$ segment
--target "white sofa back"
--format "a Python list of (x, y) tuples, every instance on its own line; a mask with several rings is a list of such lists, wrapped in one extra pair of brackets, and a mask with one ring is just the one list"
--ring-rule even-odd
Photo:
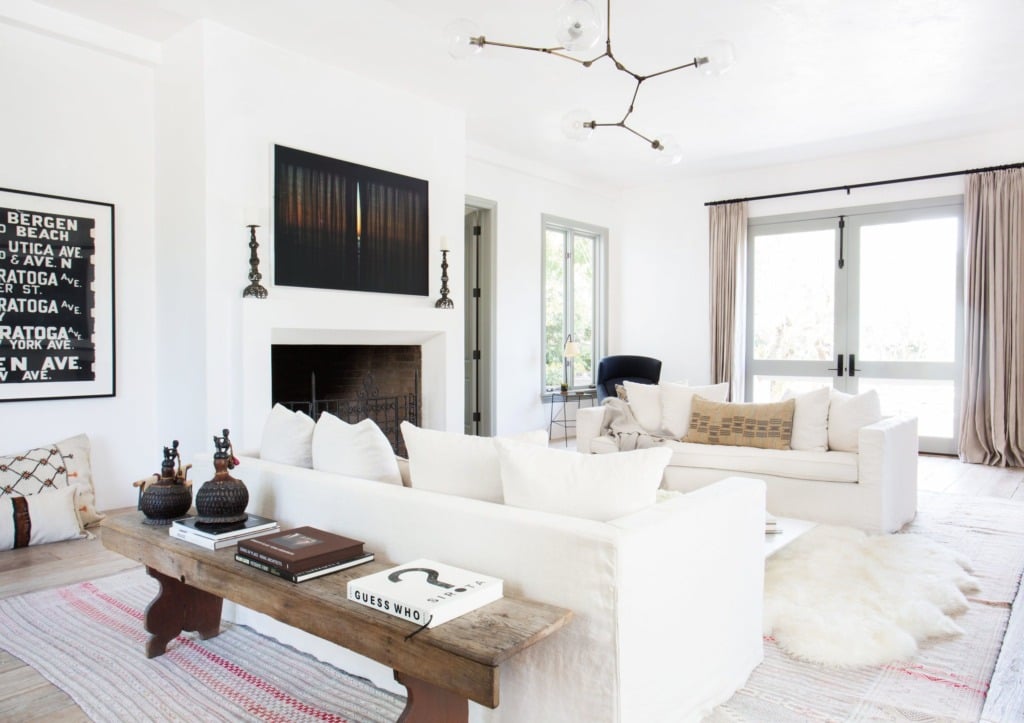
[[(606, 524), (244, 458), (233, 474), (244, 481), (250, 493), (250, 511), (280, 520), (282, 527), (310, 525), (362, 539), (378, 559), (395, 563), (424, 556), (504, 578), (506, 595), (525, 597), (571, 609), (575, 617), (567, 627), (502, 665), (501, 705), (493, 711), (471, 703), (471, 719), (482, 721), (640, 721), (697, 719), (738, 689), (762, 658), (761, 619), (763, 584), (763, 548), (764, 484), (757, 480), (732, 478)], [(385, 687), (396, 689), (390, 669), (244, 609), (233, 609), (235, 618)], [(194, 469), (196, 485), (213, 474), (207, 461)]]

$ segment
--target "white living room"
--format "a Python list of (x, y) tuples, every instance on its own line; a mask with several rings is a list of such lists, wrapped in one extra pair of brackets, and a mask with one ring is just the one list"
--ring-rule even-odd
[[(282, 2), (272, 0), (11, 0), (0, 5), (0, 77), (4, 77), (0, 237), (0, 720), (585, 721), (1024, 720), (1024, 365), (1024, 60), (1020, 1), (666, 3), (662, 0)], [(176, 518), (196, 514), (227, 481), (244, 493), (239, 516), (277, 531), (307, 527), (359, 540), (377, 559), (307, 581), (276, 579), (229, 551), (173, 539)], [(351, 602), (344, 581), (421, 559), (502, 580), (502, 598), (436, 626), (418, 624)], [(173, 513), (150, 506), (165, 491), (187, 505)]]

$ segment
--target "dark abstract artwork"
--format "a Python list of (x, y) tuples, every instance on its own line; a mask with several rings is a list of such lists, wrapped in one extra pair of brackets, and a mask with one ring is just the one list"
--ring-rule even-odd
[(278, 145), (275, 149), (274, 277), (276, 285), (417, 295), (428, 295), (428, 181), (421, 180)]

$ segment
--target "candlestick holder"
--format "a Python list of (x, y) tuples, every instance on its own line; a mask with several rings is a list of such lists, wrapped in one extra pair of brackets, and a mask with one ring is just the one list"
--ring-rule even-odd
[(441, 277), (442, 283), (440, 291), (441, 297), (435, 303), (435, 308), (454, 309), (454, 302), (449, 296), (448, 282), (449, 278), (447, 273), (448, 267), (447, 256), (448, 250), (442, 248), (442, 275)]
[(250, 231), (250, 239), (249, 243), (250, 253), (250, 260), (249, 258), (250, 270), (248, 276), (250, 283), (243, 291), (242, 297), (252, 297), (262, 299), (267, 298), (268, 294), (268, 290), (259, 283), (262, 277), (258, 269), (259, 263), (259, 259), (257, 253), (258, 244), (255, 231), (259, 224), (247, 224)]

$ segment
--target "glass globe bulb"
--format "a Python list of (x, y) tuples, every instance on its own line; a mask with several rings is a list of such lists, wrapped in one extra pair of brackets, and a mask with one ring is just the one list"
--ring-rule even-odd
[(659, 137), (656, 142), (659, 145), (654, 148), (657, 154), (656, 159), (656, 163), (660, 166), (670, 166), (679, 164), (683, 157), (683, 149), (673, 136), (667, 134)]
[(593, 123), (593, 116), (589, 110), (580, 108), (571, 111), (563, 116), (562, 123), (562, 130), (567, 138), (578, 141), (584, 141), (590, 138), (594, 130), (593, 126), (588, 124)]
[(568, 0), (559, 7), (556, 17), (556, 38), (560, 45), (568, 51), (580, 51), (592, 48), (598, 41), (602, 31), (601, 20), (597, 12), (588, 0)]
[(482, 45), (471, 41), (476, 38), (480, 38), (481, 34), (476, 24), (469, 19), (459, 18), (446, 25), (443, 31), (449, 54), (456, 59), (462, 59), (478, 53), (482, 50)]
[(706, 76), (718, 76), (723, 74), (733, 65), (735, 58), (735, 52), (732, 44), (722, 38), (699, 46), (696, 58), (699, 70)]

